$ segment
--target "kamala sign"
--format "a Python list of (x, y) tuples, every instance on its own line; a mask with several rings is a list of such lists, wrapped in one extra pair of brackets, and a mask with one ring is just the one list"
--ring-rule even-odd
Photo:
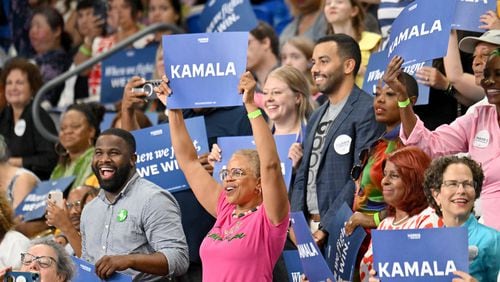
[(451, 25), (455, 12), (456, 0), (441, 0), (437, 1), (421, 0), (416, 0), (407, 6), (396, 19), (392, 26), (388, 47), (387, 57), (391, 58), (395, 55), (402, 56), (406, 62), (410, 63), (442, 57), (446, 55)]
[(374, 267), (378, 276), (383, 282), (416, 281), (424, 281), (428, 282), (441, 281), (450, 281), (454, 278), (453, 271), (458, 270), (468, 272), (468, 250), (467, 229), (464, 227), (456, 228), (439, 228), (396, 230), (372, 230), (372, 236)]
[(246, 66), (246, 61), (248, 42), (248, 32), (226, 32), (224, 33), (191, 34), (169, 35), (163, 37), (163, 42), (165, 73), (170, 80), (169, 86), (172, 90), (172, 94), (168, 101), (168, 108), (174, 109), (185, 108), (197, 108), (238, 106), (242, 104), (241, 98), (237, 93), (240, 76), (244, 73)]

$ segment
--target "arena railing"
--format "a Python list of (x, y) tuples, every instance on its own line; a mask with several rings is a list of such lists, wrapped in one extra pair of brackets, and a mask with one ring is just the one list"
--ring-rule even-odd
[(119, 51), (129, 46), (137, 40), (147, 35), (160, 30), (172, 31), (172, 34), (184, 33), (179, 27), (171, 24), (159, 23), (147, 27), (118, 43), (109, 50), (91, 58), (73, 69), (68, 71), (45, 83), (35, 95), (33, 103), (32, 111), (35, 127), (44, 138), (55, 143), (58, 141), (58, 136), (53, 134), (46, 128), (44, 126), (39, 117), (40, 113), (40, 105), (42, 102), (42, 98), (46, 92), (61, 84), (71, 77), (92, 66)]

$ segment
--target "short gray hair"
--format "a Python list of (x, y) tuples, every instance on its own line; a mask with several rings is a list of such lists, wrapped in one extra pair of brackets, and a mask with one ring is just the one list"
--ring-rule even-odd
[(235, 155), (239, 155), (244, 157), (248, 160), (251, 170), (253, 170), (254, 174), (256, 177), (260, 177), (260, 161), (259, 156), (257, 150), (253, 149), (240, 149), (233, 153), (233, 157)]
[(63, 247), (52, 239), (48, 239), (42, 238), (44, 239), (36, 239), (31, 241), (31, 247), (38, 245), (45, 245), (51, 247), (56, 253), (58, 258), (56, 268), (57, 266), (57, 274), (62, 276), (64, 279), (64, 281), (71, 281), (75, 274), (75, 266), (70, 256)]

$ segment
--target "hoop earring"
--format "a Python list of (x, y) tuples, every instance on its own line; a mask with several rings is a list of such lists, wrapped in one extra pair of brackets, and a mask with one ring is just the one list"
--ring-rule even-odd
[(55, 150), (56, 154), (62, 157), (67, 156), (68, 154), (68, 152), (60, 142), (57, 142), (55, 145)]

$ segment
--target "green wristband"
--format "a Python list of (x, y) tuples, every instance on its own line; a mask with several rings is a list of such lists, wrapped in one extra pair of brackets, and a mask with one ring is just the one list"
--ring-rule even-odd
[(377, 227), (380, 225), (380, 219), (379, 214), (381, 213), (377, 212), (373, 214), (373, 218), (375, 223)]
[(89, 57), (92, 56), (92, 51), (88, 48), (87, 48), (82, 44), (79, 49), (80, 52), (84, 55)]
[(409, 98), (408, 98), (404, 101), (398, 101), (398, 107), (401, 108), (405, 108), (411, 103)]
[(250, 119), (254, 119), (262, 115), (262, 113), (260, 109), (258, 109), (254, 111), (247, 114), (248, 118)]

